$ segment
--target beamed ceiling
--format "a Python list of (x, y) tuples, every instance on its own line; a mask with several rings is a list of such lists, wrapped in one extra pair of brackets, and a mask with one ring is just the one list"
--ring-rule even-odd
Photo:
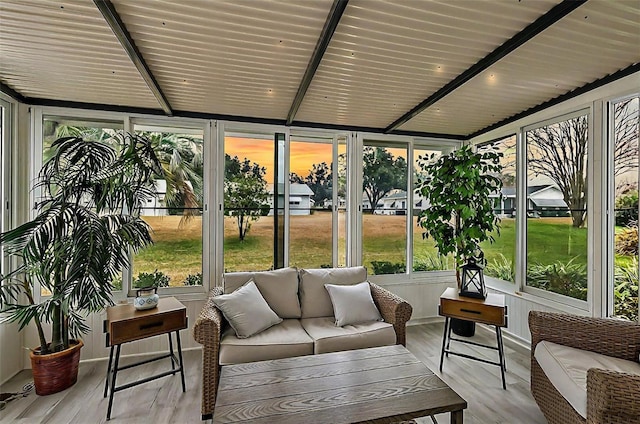
[(397, 0), (284, 0), (280, 1), (156, 0), (0, 0), (0, 89), (25, 103), (294, 125), (468, 138), (621, 77), (640, 71), (640, 0), (561, 1), (557, 0)]

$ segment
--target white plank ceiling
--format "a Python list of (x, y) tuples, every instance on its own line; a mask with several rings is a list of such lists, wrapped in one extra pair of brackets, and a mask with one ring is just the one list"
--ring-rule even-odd
[[(239, 117), (249, 121), (284, 123), (333, 4), (333, 0), (250, 0), (238, 1), (204, 0), (112, 0), (113, 6), (176, 115)], [(562, 0), (403, 0), (350, 0), (295, 116), (294, 122), (349, 128), (362, 127), (382, 130), (556, 6)], [(640, 0), (590, 0), (400, 126), (398, 130), (466, 136), (640, 62)], [(99, 106), (161, 110), (158, 102), (92, 0), (0, 0), (0, 81), (6, 92), (16, 93), (25, 102)]]

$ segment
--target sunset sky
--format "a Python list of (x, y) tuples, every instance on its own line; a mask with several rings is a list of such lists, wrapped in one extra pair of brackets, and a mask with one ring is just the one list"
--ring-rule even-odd
[[(274, 144), (273, 140), (238, 137), (225, 137), (225, 153), (232, 157), (237, 156), (241, 162), (245, 158), (266, 168), (267, 172), (265, 177), (268, 183), (273, 183), (274, 173)], [(304, 178), (308, 175), (314, 164), (325, 162), (330, 165), (332, 161), (332, 144), (328, 143), (295, 141), (294, 139), (290, 143), (290, 154), (291, 160), (290, 167), (290, 171)], [(406, 148), (385, 148), (395, 157), (404, 157), (406, 160), (407, 152)], [(339, 153), (345, 152), (345, 145), (338, 145)], [(418, 153), (426, 153), (427, 151), (420, 150)]]
[[(232, 157), (237, 156), (241, 161), (246, 157), (252, 162), (257, 163), (267, 169), (266, 176), (267, 183), (273, 183), (274, 173), (274, 143), (272, 140), (230, 137), (225, 137), (225, 153)], [(301, 142), (291, 141), (291, 156), (290, 171), (295, 173), (304, 178), (308, 175), (314, 164), (325, 162), (329, 165), (332, 161), (332, 145), (323, 143)]]

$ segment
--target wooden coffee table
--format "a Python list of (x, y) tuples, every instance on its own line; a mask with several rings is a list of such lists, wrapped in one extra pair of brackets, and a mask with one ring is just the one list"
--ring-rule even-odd
[(441, 413), (451, 412), (451, 424), (463, 424), (463, 411), (468, 406), (464, 400), (403, 346), (391, 346), (232, 365), (222, 367), (213, 419), (213, 423), (309, 423), (330, 424), (367, 422), (374, 423), (389, 423)]

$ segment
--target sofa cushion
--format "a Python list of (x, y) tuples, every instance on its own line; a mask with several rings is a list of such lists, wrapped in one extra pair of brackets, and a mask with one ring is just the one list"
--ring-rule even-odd
[(349, 267), (345, 268), (299, 269), (300, 281), (300, 302), (302, 310), (302, 318), (328, 317), (333, 316), (333, 307), (328, 293), (324, 286), (325, 284), (344, 285), (350, 285), (362, 282), (367, 279), (367, 272), (365, 267)]
[(640, 375), (640, 364), (635, 362), (570, 347), (546, 341), (542, 341), (536, 345), (534, 356), (540, 366), (549, 380), (557, 390), (580, 415), (586, 419), (587, 411), (587, 369), (596, 368)]
[(243, 285), (251, 279), (253, 279), (264, 298), (274, 312), (282, 318), (301, 318), (301, 310), (298, 295), (298, 271), (294, 268), (284, 268), (271, 271), (249, 272), (239, 272), (225, 273), (223, 277), (224, 293), (230, 293)]
[(219, 357), (219, 365), (225, 365), (284, 358), (295, 356), (310, 355), (314, 353), (314, 342), (301, 326), (300, 319), (285, 319), (280, 323), (252, 337), (244, 339), (238, 339), (232, 329), (227, 329), (223, 334), (221, 339)]
[(334, 321), (334, 317), (322, 317), (320, 318), (303, 318), (301, 322), (304, 329), (311, 337), (314, 341), (314, 353), (316, 354), (348, 350), (393, 345), (396, 343), (396, 335), (392, 325), (388, 323), (376, 321), (353, 325), (346, 325), (342, 327), (336, 327)]
[(369, 283), (367, 281), (353, 285), (338, 285), (326, 284), (325, 287), (329, 294), (332, 303), (336, 326), (340, 326), (363, 323), (373, 321), (382, 321), (382, 317), (373, 300)]
[(231, 293), (216, 296), (212, 299), (217, 308), (221, 310), (224, 316), (235, 332), (238, 338), (248, 338), (274, 325), (279, 324), (282, 320), (269, 306), (252, 280)]

